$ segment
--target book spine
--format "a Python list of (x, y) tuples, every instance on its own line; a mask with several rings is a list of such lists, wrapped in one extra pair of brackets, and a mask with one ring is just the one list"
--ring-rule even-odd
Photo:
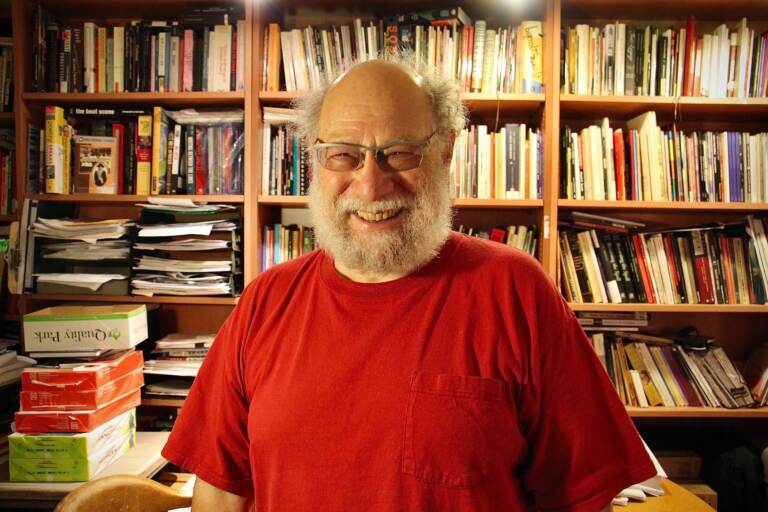
[(152, 142), (153, 136), (152, 132), (153, 124), (153, 116), (147, 115), (140, 115), (138, 118), (136, 136), (136, 158), (137, 162), (136, 179), (136, 194), (141, 195), (150, 195), (151, 187), (152, 161)]

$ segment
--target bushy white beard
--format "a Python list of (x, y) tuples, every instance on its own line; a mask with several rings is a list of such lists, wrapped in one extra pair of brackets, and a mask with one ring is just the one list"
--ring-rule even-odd
[[(347, 267), (366, 274), (392, 274), (407, 275), (423, 266), (436, 256), (450, 233), (452, 220), (448, 169), (438, 168), (430, 170), (422, 169), (416, 186), (414, 198), (400, 197), (367, 203), (356, 199), (334, 196), (324, 189), (317, 178), (313, 178), (310, 187), (310, 209), (317, 244), (333, 257), (335, 261)], [(386, 232), (356, 232), (349, 228), (349, 216), (359, 209), (374, 212), (401, 208), (405, 210), (400, 214), (405, 216), (398, 229)]]

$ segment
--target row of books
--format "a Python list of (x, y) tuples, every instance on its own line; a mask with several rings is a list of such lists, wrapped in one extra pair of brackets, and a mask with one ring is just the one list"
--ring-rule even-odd
[[(32, 86), (35, 91), (108, 93), (131, 92), (229, 91), (244, 89), (246, 32), (244, 20), (230, 21), (231, 11), (192, 14), (177, 21), (133, 21), (127, 25), (100, 26), (91, 21), (80, 23), (60, 22), (47, 10), (39, 5), (35, 11), (32, 36), (33, 62)], [(219, 23), (212, 25), (214, 18)]]
[(652, 111), (627, 122), (628, 129), (612, 128), (606, 117), (600, 125), (591, 125), (580, 130), (564, 129), (561, 143), (562, 169), (560, 197), (571, 199), (604, 200), (739, 202), (759, 203), (768, 201), (768, 133), (694, 131), (689, 133), (679, 132), (674, 125), (667, 131), (657, 127)]
[(562, 228), (559, 234), (561, 289), (567, 300), (578, 303), (619, 303), (628, 302), (672, 304), (765, 304), (767, 287), (765, 262), (768, 262), (768, 252), (758, 256), (758, 247), (766, 244), (755, 235), (755, 225), (764, 230), (766, 219), (749, 218), (747, 222), (646, 233), (634, 233), (603, 227), (588, 229), (579, 226)]
[(592, 344), (612, 381), (623, 403), (628, 406), (643, 407), (655, 406), (674, 407), (698, 406), (705, 407), (743, 408), (757, 405), (744, 378), (725, 352), (723, 348), (714, 344), (694, 349), (674, 343), (672, 339), (653, 335), (616, 331), (617, 332), (594, 333), (591, 337)]
[(276, 265), (293, 259), (313, 251), (316, 247), (314, 236), (314, 228), (305, 226), (273, 224), (264, 226), (263, 230), (261, 262), (262, 272)]
[(721, 23), (712, 33), (697, 32), (696, 19), (690, 16), (684, 26), (664, 28), (652, 25), (634, 26), (620, 22), (610, 23), (601, 27), (579, 24), (567, 28), (563, 35), (562, 90), (567, 93), (585, 95), (635, 95), (668, 97), (697, 96), (717, 98), (734, 97), (768, 97), (768, 35), (757, 35), (744, 18), (733, 28)]
[(460, 233), (462, 233), (479, 238), (491, 240), (514, 247), (527, 253), (535, 257), (536, 253), (538, 240), (537, 227), (534, 225), (529, 226), (525, 225), (510, 225), (506, 227), (483, 227), (465, 226), (462, 224), (455, 229)]
[(542, 197), (543, 155), (543, 133), (537, 128), (528, 127), (524, 124), (506, 124), (496, 132), (490, 132), (487, 125), (472, 125), (457, 134), (451, 164), (451, 176), (452, 192), (455, 198), (506, 199), (534, 199)]
[(489, 93), (524, 93), (543, 92), (542, 64), (543, 42), (542, 21), (524, 21), (516, 26), (490, 28), (484, 20), (474, 21), (459, 7), (450, 9), (429, 9), (366, 22), (356, 17), (350, 24), (321, 29), (310, 26), (302, 29), (282, 30), (278, 23), (269, 24), (264, 31), (263, 90), (276, 91), (282, 89), (292, 91), (318, 87), (324, 79), (328, 79), (349, 68), (353, 62), (366, 60), (381, 56), (387, 57), (405, 51), (414, 55), (417, 60), (459, 80), (463, 91)]
[(264, 194), (297, 196), (307, 194), (309, 189), (310, 171), (307, 159), (307, 149), (294, 126), (289, 124), (272, 124), (265, 121), (263, 128), (263, 153), (262, 190)]
[(47, 106), (45, 110), (45, 130), (30, 130), (30, 144), (41, 152), (29, 162), (28, 185), (32, 191), (63, 194), (76, 193), (111, 194), (241, 194), (243, 190), (243, 110), (216, 112), (199, 112), (192, 110), (170, 111), (158, 106), (151, 108), (88, 108), (74, 107), (67, 110), (61, 107)]

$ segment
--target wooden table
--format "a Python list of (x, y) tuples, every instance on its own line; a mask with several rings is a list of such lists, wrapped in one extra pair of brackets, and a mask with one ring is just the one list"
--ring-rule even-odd
[(662, 485), (665, 491), (665, 496), (649, 497), (646, 502), (636, 502), (630, 501), (629, 506), (613, 506), (613, 512), (675, 512), (679, 511), (692, 512), (715, 512), (715, 510), (703, 501), (690, 492), (679, 485), (667, 479), (662, 481)]
[[(85, 482), (58, 483), (38, 482), (34, 483), (14, 482), (7, 481), (7, 473), (3, 477), (5, 481), (0, 481), (0, 509), (7, 508), (36, 509), (53, 509), (60, 500), (68, 493)], [(168, 439), (170, 432), (137, 432), (137, 445), (101, 473), (97, 477), (119, 474), (128, 474), (151, 477), (164, 467), (167, 461), (159, 454)]]

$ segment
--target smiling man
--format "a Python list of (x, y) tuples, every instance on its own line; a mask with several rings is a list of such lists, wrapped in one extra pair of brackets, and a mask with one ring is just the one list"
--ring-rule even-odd
[(163, 455), (198, 476), (192, 510), (337, 511), (512, 511), (545, 510), (595, 512), (604, 509), (619, 490), (656, 474), (637, 434), (575, 318), (534, 259), (506, 246), (452, 233), (448, 177), (454, 137), (466, 119), (455, 82), (402, 63), (371, 61), (359, 64), (324, 89), (310, 92), (299, 104), (299, 125), (314, 158), (310, 205), (320, 250), (265, 272), (251, 283), (221, 330), (186, 401)]

